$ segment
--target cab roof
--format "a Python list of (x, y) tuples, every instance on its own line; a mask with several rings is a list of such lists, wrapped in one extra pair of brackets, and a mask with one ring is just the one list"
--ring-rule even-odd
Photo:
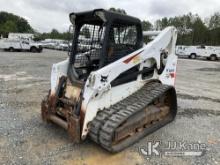
[(141, 21), (137, 18), (130, 16), (114, 12), (109, 11), (102, 9), (94, 9), (96, 10), (92, 10), (83, 12), (74, 13), (74, 12), (69, 15), (70, 17), (74, 15), (75, 15), (75, 21), (78, 22), (82, 21), (84, 22), (97, 21), (101, 21), (101, 19), (95, 14), (99, 11), (103, 13), (106, 19), (106, 21), (110, 21), (114, 22), (115, 21), (119, 21), (120, 23), (133, 24), (141, 24)]

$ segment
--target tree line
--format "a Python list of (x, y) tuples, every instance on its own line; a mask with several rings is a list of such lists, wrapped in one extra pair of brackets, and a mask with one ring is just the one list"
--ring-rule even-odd
[(160, 30), (168, 26), (174, 26), (177, 28), (178, 32), (178, 37), (177, 44), (182, 45), (197, 45), (201, 44), (210, 45), (220, 45), (220, 13), (218, 12), (217, 12), (209, 18), (204, 21), (196, 14), (189, 13), (185, 15), (173, 17), (169, 18), (165, 17), (156, 21), (154, 25), (155, 30)]
[(9, 32), (28, 33), (33, 33), (34, 31), (32, 27), (30, 25), (27, 20), (23, 18), (18, 16), (11, 13), (4, 12), (0, 12), (0, 36), (7, 37)]
[[(169, 18), (165, 17), (157, 20), (153, 23), (147, 20), (142, 20), (142, 26), (144, 31), (149, 30), (161, 30), (168, 26), (175, 26), (178, 31), (178, 36), (177, 45), (197, 45), (201, 44), (210, 45), (220, 45), (220, 12), (216, 12), (209, 18), (202, 20), (199, 15), (190, 13), (183, 15)], [(30, 25), (27, 20), (23, 18), (10, 13), (4, 12), (0, 12), (0, 35), (7, 37), (8, 33), (11, 32), (32, 33), (36, 33), (36, 40), (42, 40), (47, 38), (56, 39), (60, 39), (69, 40), (70, 36), (69, 32), (60, 32), (56, 29), (52, 29), (50, 33), (37, 33)], [(112, 8), (108, 9), (113, 12), (117, 12), (123, 14), (127, 14), (125, 10), (121, 9)], [(86, 37), (90, 36), (88, 29), (84, 29), (82, 32)], [(146, 37), (144, 41), (149, 41)]]

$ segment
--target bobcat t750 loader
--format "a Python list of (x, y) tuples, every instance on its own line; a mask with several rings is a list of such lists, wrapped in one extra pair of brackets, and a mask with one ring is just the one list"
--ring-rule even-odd
[(177, 103), (176, 94), (174, 86), (176, 74), (177, 57), (175, 54), (175, 47), (177, 36), (177, 30), (173, 27), (167, 27), (156, 36), (152, 41), (145, 45), (143, 42), (143, 33), (140, 19), (107, 11), (100, 9), (96, 10), (70, 14), (70, 20), (74, 28), (73, 41), (70, 55), (66, 60), (53, 65), (51, 75), (51, 88), (48, 94), (42, 102), (42, 117), (44, 121), (54, 123), (66, 129), (73, 141), (78, 142), (83, 141), (86, 137), (90, 137), (94, 141), (106, 149), (111, 152), (118, 152), (137, 141), (148, 134), (160, 128), (170, 122), (175, 118), (177, 110)]

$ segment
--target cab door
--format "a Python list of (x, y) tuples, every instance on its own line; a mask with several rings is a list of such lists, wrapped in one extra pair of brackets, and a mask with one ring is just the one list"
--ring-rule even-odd
[(25, 50), (29, 50), (30, 48), (30, 43), (27, 41), (22, 41), (21, 44), (21, 48)]
[(205, 46), (203, 45), (199, 46), (197, 48), (197, 55), (202, 56), (206, 56), (207, 51)]

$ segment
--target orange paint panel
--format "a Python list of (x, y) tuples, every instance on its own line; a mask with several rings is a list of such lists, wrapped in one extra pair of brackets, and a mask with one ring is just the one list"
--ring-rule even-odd
[(143, 52), (143, 50), (138, 53), (130, 57), (123, 61), (126, 65), (127, 64), (131, 61), (137, 56), (141, 53)]

